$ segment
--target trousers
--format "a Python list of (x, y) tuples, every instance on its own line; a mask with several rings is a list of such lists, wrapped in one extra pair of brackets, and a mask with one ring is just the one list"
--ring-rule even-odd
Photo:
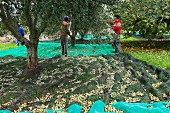
[(68, 36), (60, 36), (61, 42), (62, 55), (63, 55), (67, 56), (68, 44)]
[(25, 43), (20, 41), (17, 39), (16, 40), (16, 44), (18, 47), (20, 42), (21, 42), (21, 45), (24, 45)]
[(120, 53), (121, 51), (121, 42), (120, 44), (121, 40), (120, 42), (120, 36), (118, 35), (114, 35), (114, 41), (115, 53)]

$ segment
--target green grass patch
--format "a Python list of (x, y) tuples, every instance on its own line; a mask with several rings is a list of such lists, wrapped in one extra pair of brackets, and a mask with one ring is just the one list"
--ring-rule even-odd
[(15, 43), (3, 43), (5, 44), (0, 44), (0, 50), (8, 50), (14, 48), (16, 48), (17, 47)]
[(170, 61), (169, 63), (170, 59), (170, 54), (168, 52), (164, 51), (160, 52), (162, 53), (152, 52), (142, 52), (136, 51), (138, 52), (127, 51), (128, 53), (132, 55), (132, 56), (141, 60), (146, 61), (150, 64), (157, 66), (157, 67), (166, 68), (170, 69)]
[(132, 37), (125, 37), (122, 35), (120, 37), (122, 42), (123, 41), (134, 41), (139, 40), (139, 39)]
[(150, 41), (142, 40), (144, 41), (137, 40), (133, 40), (135, 41), (122, 41), (121, 45), (122, 47), (123, 52), (126, 52), (130, 54), (134, 57), (147, 62), (150, 64), (157, 66), (157, 67), (166, 68), (170, 69), (170, 51), (169, 53), (170, 47), (170, 40), (154, 40)]

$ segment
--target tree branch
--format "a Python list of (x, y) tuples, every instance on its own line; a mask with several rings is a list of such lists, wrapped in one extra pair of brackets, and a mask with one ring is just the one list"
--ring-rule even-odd
[(95, 1), (101, 4), (110, 5), (115, 5), (116, 0), (97, 0)]
[(30, 12), (31, 8), (30, 9), (31, 5), (31, 0), (24, 0), (24, 4), (23, 11), (24, 15), (26, 18), (26, 23), (30, 31), (30, 35), (34, 37), (33, 35), (35, 30), (34, 31), (33, 23)]
[[(47, 27), (48, 22), (47, 21), (45, 18), (44, 21), (41, 22), (40, 30), (39, 30), (37, 35), (40, 36), (42, 32), (43, 33)], [(48, 10), (47, 11), (45, 17), (46, 17), (50, 18), (52, 15), (50, 12), (52, 11)]]
[(5, 8), (2, 4), (0, 4), (0, 8), (1, 12), (0, 17), (2, 20), (2, 21), (6, 27), (14, 36), (15, 37), (19, 40), (23, 42), (25, 42), (25, 44), (28, 44), (29, 42), (30, 41), (25, 38), (20, 36), (20, 35), (17, 29), (17, 21), (13, 18), (11, 16), (9, 12), (9, 9), (8, 11), (6, 6)]

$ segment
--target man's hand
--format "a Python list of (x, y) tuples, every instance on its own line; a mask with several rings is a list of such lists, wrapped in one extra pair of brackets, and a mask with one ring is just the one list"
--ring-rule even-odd
[(113, 25), (113, 22), (109, 20), (105, 21), (107, 22), (107, 24)]
[(69, 30), (67, 33), (70, 37), (70, 38), (74, 38), (73, 37), (70, 32)]
[(109, 23), (109, 20), (107, 20), (106, 23)]
[(69, 35), (72, 40), (73, 38), (73, 37), (70, 33)]

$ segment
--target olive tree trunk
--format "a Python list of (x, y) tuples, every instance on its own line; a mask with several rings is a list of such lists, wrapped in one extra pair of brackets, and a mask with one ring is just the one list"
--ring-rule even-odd
[(30, 70), (34, 70), (38, 68), (38, 42), (33, 42), (35, 43), (31, 43), (31, 44), (27, 46), (28, 56), (28, 69)]
[(74, 31), (72, 35), (71, 42), (71, 46), (74, 47), (76, 43), (75, 36), (76, 38), (77, 31)]

